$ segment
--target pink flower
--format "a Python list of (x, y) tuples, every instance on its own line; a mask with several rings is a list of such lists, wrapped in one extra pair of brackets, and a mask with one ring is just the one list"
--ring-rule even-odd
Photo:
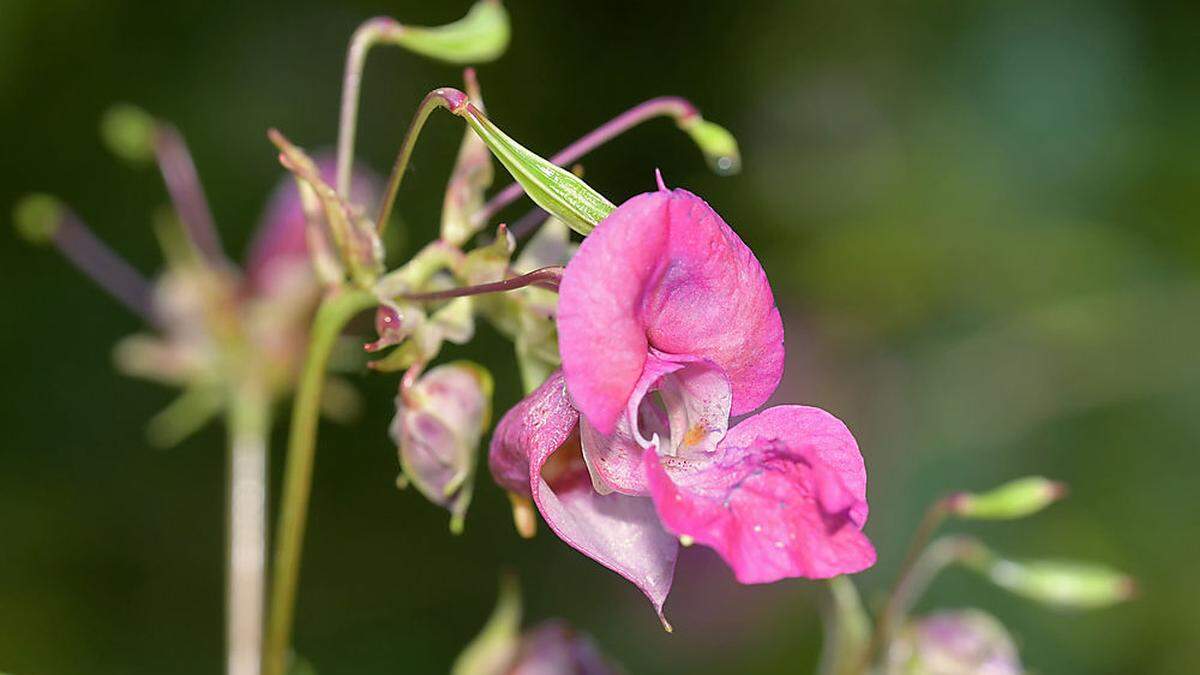
[(493, 438), (490, 461), (496, 480), (513, 491), (529, 491), (548, 525), (566, 542), (637, 584), (660, 612), (670, 585), (678, 541), (704, 543), (720, 553), (742, 583), (763, 583), (790, 577), (824, 578), (863, 570), (875, 562), (875, 551), (861, 530), (868, 514), (865, 469), (855, 439), (841, 422), (821, 409), (781, 405), (756, 414), (729, 428), (729, 416), (747, 414), (764, 403), (779, 383), (784, 359), (782, 324), (765, 274), (751, 251), (703, 200), (684, 190), (667, 190), (660, 181), (660, 190), (630, 199), (596, 227), (567, 267), (561, 285), (557, 320), (563, 369), (506, 415)]

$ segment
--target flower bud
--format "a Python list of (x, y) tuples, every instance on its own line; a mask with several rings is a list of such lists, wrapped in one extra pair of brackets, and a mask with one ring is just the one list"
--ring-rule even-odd
[(970, 609), (942, 612), (911, 622), (888, 648), (885, 671), (886, 675), (956, 675), (962, 673), (978, 675), (1019, 675), (1024, 672), (1013, 640), (1000, 622), (982, 611)]
[(491, 375), (482, 367), (468, 361), (458, 361), (433, 368), (413, 384), (405, 377), (396, 400), (397, 412), (390, 429), (391, 437), (398, 447), (401, 465), (406, 478), (429, 500), (448, 509), (452, 514), (451, 531), (461, 532), (465, 513), (470, 502), (480, 440), (490, 421), (490, 402), (493, 386)]
[(463, 117), (486, 144), (534, 202), (552, 215), (559, 218), (575, 231), (585, 235), (616, 208), (613, 204), (572, 173), (539, 156), (520, 145), (496, 126), (477, 108), (468, 101), (450, 107), (453, 113)]
[(742, 165), (736, 140), (730, 132), (721, 126), (703, 119), (698, 113), (679, 121), (679, 127), (689, 135), (701, 150), (712, 170), (719, 175), (729, 175), (737, 173)]
[(1036, 513), (1063, 497), (1066, 492), (1065, 485), (1036, 475), (1015, 480), (983, 493), (959, 493), (947, 498), (946, 505), (950, 513), (961, 518), (991, 520), (1009, 520), (1022, 518)]
[(136, 164), (143, 164), (155, 158), (155, 137), (158, 131), (158, 124), (154, 117), (145, 111), (135, 106), (127, 104), (117, 104), (108, 109), (101, 119), (100, 130), (102, 139), (112, 153), (123, 160)]
[(403, 26), (397, 24), (390, 30), (382, 31), (380, 41), (394, 43), (422, 55), (448, 62), (461, 64), (478, 63), (494, 60), (504, 53), (510, 39), (510, 26), (507, 12), (499, 0), (480, 0), (458, 21), (435, 27)]
[(1103, 565), (1070, 561), (1037, 560), (1031, 561), (1015, 561), (994, 557), (965, 561), (989, 578), (993, 583), (1014, 593), (1049, 606), (1067, 609), (1095, 609), (1110, 606), (1132, 598), (1136, 589), (1135, 583), (1129, 576)]

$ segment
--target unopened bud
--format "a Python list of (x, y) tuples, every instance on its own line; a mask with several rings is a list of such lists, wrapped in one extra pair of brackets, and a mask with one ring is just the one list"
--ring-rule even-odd
[(535, 203), (579, 233), (586, 235), (615, 209), (614, 205), (575, 175), (530, 151), (508, 136), (474, 106), (466, 102), (450, 108), (453, 113), (463, 117)]
[(898, 675), (916, 673), (940, 674), (967, 673), (982, 675), (1019, 675), (1024, 672), (1014, 641), (1001, 623), (990, 615), (978, 610), (963, 610), (942, 612), (911, 622), (891, 644), (887, 652), (885, 675)]
[(397, 24), (395, 30), (383, 32), (381, 42), (392, 42), (422, 55), (448, 62), (462, 64), (479, 63), (494, 60), (504, 53), (510, 39), (510, 27), (507, 12), (499, 0), (478, 0), (463, 18), (451, 23), (436, 27), (402, 26)]
[(451, 529), (456, 533), (462, 530), (462, 521), (472, 496), (473, 480), (481, 437), (490, 421), (490, 403), (493, 386), (490, 373), (472, 362), (458, 361), (432, 368), (413, 384), (404, 383), (396, 400), (397, 412), (390, 429), (393, 441), (397, 444), (402, 468), (409, 481), (429, 500), (451, 511)]
[(994, 583), (1012, 592), (1043, 604), (1066, 609), (1091, 609), (1107, 607), (1132, 598), (1135, 593), (1135, 583), (1129, 576), (1103, 565), (1068, 561), (1037, 560), (1033, 561), (1016, 561), (997, 558), (989, 558), (967, 563), (983, 573)]
[(1036, 513), (1063, 497), (1066, 492), (1065, 486), (1061, 483), (1038, 476), (1032, 476), (1015, 480), (983, 493), (959, 493), (947, 498), (946, 505), (951, 514), (962, 518), (992, 520), (1007, 520), (1023, 518)]
[(697, 114), (679, 121), (679, 127), (689, 135), (701, 150), (711, 169), (719, 175), (730, 175), (738, 172), (741, 167), (741, 160), (736, 140), (730, 132), (721, 126), (703, 119)]

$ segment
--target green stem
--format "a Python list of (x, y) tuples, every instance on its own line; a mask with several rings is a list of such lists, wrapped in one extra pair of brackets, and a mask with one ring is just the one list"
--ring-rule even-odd
[(230, 675), (258, 675), (261, 665), (265, 576), (267, 465), (269, 427), (269, 399), (261, 385), (252, 379), (235, 386), (228, 405), (229, 465), (228, 524), (226, 672)]
[(295, 396), (289, 433), (288, 448), (279, 519), (276, 534), (269, 622), (264, 657), (264, 671), (266, 675), (283, 675), (287, 662), (310, 489), (316, 442), (320, 399), (330, 354), (338, 336), (347, 322), (360, 312), (375, 305), (376, 297), (366, 290), (342, 288), (335, 291), (323, 300), (314, 319), (308, 352)]
[(466, 103), (466, 95), (459, 91), (448, 88), (441, 88), (428, 93), (420, 104), (402, 141), (376, 220), (376, 228), (381, 234), (385, 229), (399, 188), (404, 176), (417, 140), (430, 114), (438, 108), (446, 108), (452, 111)]
[(930, 506), (925, 513), (913, 537), (896, 582), (883, 607), (877, 616), (875, 629), (864, 659), (864, 670), (875, 659), (890, 640), (894, 628), (899, 625), (911, 602), (911, 591), (917, 566), (933, 535), (943, 522), (949, 513), (946, 499), (941, 499)]

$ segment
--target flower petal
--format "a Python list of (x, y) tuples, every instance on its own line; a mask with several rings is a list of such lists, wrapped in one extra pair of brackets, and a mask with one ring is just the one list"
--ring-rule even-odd
[[(650, 349), (641, 377), (635, 386), (626, 410), (619, 418), (612, 434), (602, 434), (584, 417), (580, 423), (583, 454), (597, 491), (604, 494), (614, 491), (624, 494), (642, 496), (649, 494), (642, 465), (642, 452), (651, 446), (662, 447), (665, 454), (680, 458), (702, 457), (714, 450), (728, 427), (731, 394), (728, 378), (710, 362), (693, 357), (676, 357)], [(645, 397), (653, 391), (659, 391), (666, 409)]]
[(647, 451), (643, 457), (651, 493), (664, 525), (674, 533), (714, 548), (734, 570), (741, 583), (764, 583), (790, 577), (824, 578), (861, 571), (875, 563), (875, 550), (861, 530), (867, 516), (865, 467), (853, 437), (840, 421), (820, 409), (800, 406), (777, 406), (747, 419), (730, 430), (710, 463), (675, 463)]
[[(560, 289), (558, 323), (563, 363), (571, 394), (580, 410), (600, 432), (610, 434), (642, 373), (648, 347), (670, 354), (694, 356), (711, 361), (728, 376), (732, 389), (732, 412), (739, 415), (760, 406), (779, 383), (784, 357), (782, 324), (765, 274), (751, 251), (702, 199), (684, 190), (662, 190), (633, 197), (602, 221), (584, 242), (566, 269)], [(604, 359), (604, 368), (595, 367), (598, 358)]]
[(515, 472), (523, 455), (529, 467), (525, 485), (549, 527), (568, 544), (634, 583), (650, 600), (661, 618), (663, 605), (671, 585), (678, 546), (676, 540), (663, 529), (650, 498), (616, 494), (600, 495), (592, 487), (581, 455), (575, 422), (578, 418), (571, 405), (562, 374), (558, 372), (508, 413), (500, 423), (493, 438), (489, 461), (498, 483), (512, 490), (518, 489)]

